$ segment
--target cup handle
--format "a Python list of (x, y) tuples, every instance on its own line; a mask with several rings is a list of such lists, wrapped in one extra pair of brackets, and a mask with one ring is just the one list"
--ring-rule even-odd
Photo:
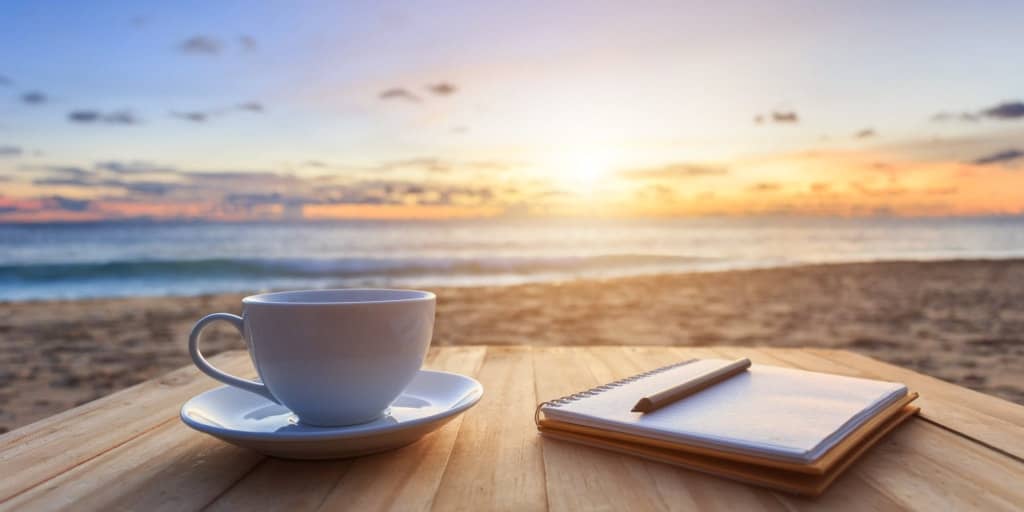
[(199, 320), (192, 329), (189, 338), (189, 352), (193, 362), (198, 369), (212, 378), (226, 384), (240, 388), (267, 398), (276, 403), (280, 403), (270, 392), (263, 383), (234, 376), (220, 370), (211, 365), (201, 353), (198, 346), (200, 335), (204, 327), (213, 322), (220, 320), (225, 321), (233, 325), (244, 338), (243, 319), (239, 316), (227, 313), (214, 313), (206, 316)]

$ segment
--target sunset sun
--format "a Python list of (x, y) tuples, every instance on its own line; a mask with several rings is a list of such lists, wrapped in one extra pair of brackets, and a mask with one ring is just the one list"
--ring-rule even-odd
[(614, 173), (617, 163), (617, 158), (610, 150), (599, 149), (577, 150), (557, 155), (547, 167), (555, 181), (578, 190), (588, 190), (610, 177)]

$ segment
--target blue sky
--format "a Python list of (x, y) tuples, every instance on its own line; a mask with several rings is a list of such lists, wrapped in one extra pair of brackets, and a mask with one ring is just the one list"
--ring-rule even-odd
[[(1024, 72), (1017, 63), (1024, 44), (1024, 4), (1011, 2), (646, 2), (637, 5), (618, 2), (387, 2), (4, 2), (0, 3), (0, 74), (8, 83), (0, 86), (0, 146), (20, 149), (18, 157), (0, 159), (0, 173), (10, 174), (11, 197), (58, 193), (23, 184), (25, 173), (56, 166), (87, 166), (106, 161), (141, 161), (193, 171), (285, 172), (308, 177), (321, 172), (303, 162), (328, 162), (337, 173), (411, 159), (501, 163), (522, 168), (512, 180), (552, 177), (559, 186), (577, 186), (628, 168), (655, 167), (687, 162), (751, 168), (734, 185), (787, 179), (788, 175), (761, 174), (752, 162), (803, 151), (872, 152), (920, 161), (967, 161), (1024, 146), (1018, 116), (969, 122), (931, 120), (938, 112), (973, 113), (1024, 98)], [(771, 113), (796, 114), (792, 123), (771, 123)], [(73, 122), (72, 113), (90, 112), (99, 121)], [(46, 100), (27, 104), (23, 95), (37, 90)], [(116, 114), (130, 117), (132, 124), (101, 121)], [(449, 94), (430, 92), (439, 83), (451, 86)], [(181, 118), (188, 113), (202, 115), (203, 123)], [(382, 100), (381, 93), (397, 89), (405, 92)], [(409, 171), (403, 179), (418, 180), (422, 172)], [(929, 145), (938, 138), (956, 144)]]

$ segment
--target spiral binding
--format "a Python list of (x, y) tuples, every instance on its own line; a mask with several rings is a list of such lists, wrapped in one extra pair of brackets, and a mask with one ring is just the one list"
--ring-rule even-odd
[(593, 396), (638, 380), (644, 378), (664, 372), (697, 361), (697, 359), (689, 359), (637, 374), (615, 381), (591, 388), (587, 390), (564, 396), (560, 398), (548, 401), (542, 402), (536, 406), (534, 420), (538, 427), (540, 426), (540, 417), (541, 408), (545, 406), (554, 407), (559, 407), (584, 398)]

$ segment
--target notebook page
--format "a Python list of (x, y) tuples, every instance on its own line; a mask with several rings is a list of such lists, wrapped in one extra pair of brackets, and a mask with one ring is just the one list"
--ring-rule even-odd
[(545, 405), (542, 410), (547, 417), (555, 420), (642, 436), (803, 463), (814, 461), (849, 433), (882, 409), (905, 395), (908, 389), (902, 384), (753, 364), (749, 370), (677, 402), (646, 414), (629, 412), (636, 401), (643, 397), (671, 387), (729, 362), (718, 359), (706, 359), (668, 369), (604, 391), (556, 406)]

